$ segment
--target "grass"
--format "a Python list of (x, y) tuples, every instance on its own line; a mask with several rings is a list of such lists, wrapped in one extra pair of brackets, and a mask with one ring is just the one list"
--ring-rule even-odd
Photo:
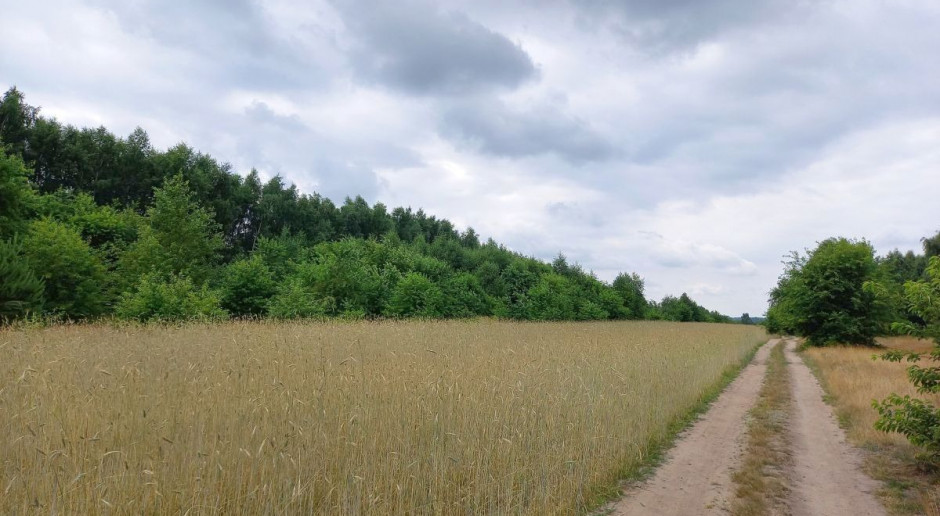
[(781, 510), (788, 492), (786, 477), (787, 466), (790, 460), (787, 426), (788, 416), (792, 399), (790, 377), (784, 352), (784, 342), (778, 342), (771, 351), (764, 380), (756, 405), (749, 413), (746, 447), (740, 468), (732, 476), (737, 486), (735, 499), (732, 504), (731, 513), (736, 516), (756, 516), (786, 512)]
[[(892, 392), (928, 399), (940, 407), (940, 395), (919, 395), (908, 380), (906, 373), (907, 364), (871, 360), (880, 350), (869, 348), (827, 347), (806, 349), (803, 354), (821, 382), (841, 424), (846, 431), (847, 438), (854, 444), (866, 450), (866, 470), (872, 477), (885, 482), (885, 487), (880, 494), (893, 514), (915, 514), (940, 515), (940, 490), (937, 486), (937, 476), (924, 471), (917, 459), (918, 450), (903, 435), (880, 432), (873, 427), (878, 416), (871, 404), (873, 400), (881, 400)], [(929, 351), (934, 346), (930, 342), (907, 337), (878, 339), (886, 347), (919, 352)]]
[(760, 328), (732, 325), (639, 322), (546, 324), (476, 321), (286, 324), (260, 322), (164, 327), (65, 326), (0, 332), (0, 513), (116, 513), (247, 514), (292, 512), (378, 514), (522, 513), (539, 514), (582, 512), (596, 505), (658, 449), (686, 414), (766, 337)]

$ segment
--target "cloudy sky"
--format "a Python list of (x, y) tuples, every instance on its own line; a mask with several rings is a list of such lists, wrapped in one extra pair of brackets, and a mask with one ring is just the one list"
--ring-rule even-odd
[(649, 297), (687, 292), (707, 307), (731, 314), (763, 314), (783, 256), (831, 236), (866, 237), (879, 251), (920, 249), (919, 239), (940, 231), (940, 4), (934, 0), (504, 0), (292, 1), (0, 0), (0, 87), (18, 86), (32, 105), (68, 124), (106, 126), (122, 136), (141, 125), (159, 149), (184, 141), (245, 173), (254, 166), (265, 176), (280, 174), (307, 192), (319, 192), (338, 201), (359, 193), (371, 202), (425, 209), (528, 255), (549, 259), (561, 252), (609, 281), (620, 271), (635, 271), (646, 279)]

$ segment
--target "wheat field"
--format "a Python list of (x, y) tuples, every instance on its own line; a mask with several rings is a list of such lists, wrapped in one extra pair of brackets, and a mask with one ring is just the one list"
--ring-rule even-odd
[(522, 323), (481, 320), (465, 322), (290, 323), (248, 322), (177, 327), (85, 325), (0, 330), (0, 514), (268, 514), (301, 513), (356, 514), (566, 514), (584, 512), (639, 464), (673, 421), (700, 403), (701, 395), (767, 338), (761, 328), (736, 325), (640, 322), (580, 323)]
[[(811, 360), (834, 403), (836, 412), (847, 432), (847, 436), (855, 442), (864, 446), (892, 446), (908, 450), (913, 454), (916, 449), (901, 434), (880, 432), (873, 427), (878, 415), (872, 405), (873, 400), (881, 400), (892, 393), (927, 399), (936, 404), (940, 404), (940, 395), (925, 395), (917, 393), (916, 389), (909, 381), (907, 375), (908, 362), (895, 363), (878, 360), (873, 360), (873, 356), (882, 354), (883, 350), (860, 347), (835, 347), (807, 348), (804, 352)], [(879, 344), (888, 348), (906, 351), (929, 352), (933, 346), (931, 342), (908, 337), (878, 338)]]

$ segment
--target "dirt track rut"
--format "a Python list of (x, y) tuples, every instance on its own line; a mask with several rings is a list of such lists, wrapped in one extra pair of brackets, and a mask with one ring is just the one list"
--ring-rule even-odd
[[(746, 414), (756, 403), (766, 370), (766, 363), (770, 350), (780, 341), (772, 340), (760, 348), (753, 360), (715, 402), (707, 413), (682, 435), (661, 466), (649, 481), (627, 489), (624, 497), (611, 507), (611, 515), (673, 515), (680, 516), (729, 514), (736, 487), (731, 476), (737, 468), (746, 444)], [(793, 516), (886, 515), (884, 510), (873, 494), (879, 485), (861, 472), (859, 453), (848, 444), (829, 407), (823, 401), (823, 393), (815, 378), (794, 350), (796, 343), (791, 340), (786, 343), (786, 355), (793, 393), (793, 402), (789, 424), (793, 462), (788, 471), (790, 494), (785, 512)]]

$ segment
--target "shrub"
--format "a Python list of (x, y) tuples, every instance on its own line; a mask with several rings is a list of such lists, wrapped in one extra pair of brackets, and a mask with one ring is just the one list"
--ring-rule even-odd
[(393, 289), (386, 311), (387, 315), (402, 317), (406, 316), (437, 317), (441, 315), (441, 307), (443, 299), (441, 291), (430, 279), (419, 273), (412, 272), (403, 276)]
[(23, 254), (32, 270), (44, 280), (44, 309), (50, 313), (78, 319), (99, 315), (105, 309), (105, 269), (100, 259), (83, 239), (76, 229), (48, 218), (32, 221), (23, 242)]
[(318, 298), (315, 293), (307, 287), (301, 279), (295, 277), (289, 279), (283, 283), (276, 293), (268, 302), (267, 307), (268, 315), (275, 318), (286, 319), (323, 317), (335, 311), (335, 303), (332, 298)]
[(490, 315), (492, 310), (492, 301), (484, 290), (480, 281), (476, 276), (470, 273), (463, 272), (446, 279), (442, 287), (442, 300), (441, 315), (448, 317), (470, 317), (486, 315)]
[(120, 318), (144, 322), (153, 321), (215, 320), (227, 317), (227, 312), (221, 307), (219, 294), (205, 286), (197, 288), (189, 278), (184, 276), (172, 276), (165, 280), (155, 275), (145, 275), (140, 280), (135, 291), (124, 294), (116, 307), (116, 315)]
[[(908, 396), (903, 397), (893, 394), (880, 402), (876, 401), (872, 403), (880, 416), (874, 426), (878, 429), (886, 432), (898, 432), (907, 437), (912, 443), (925, 449), (923, 458), (933, 464), (940, 463), (940, 410), (928, 402)], [(897, 323), (894, 328), (910, 334), (931, 338), (940, 345), (940, 257), (933, 256), (928, 263), (926, 281), (908, 282), (904, 286), (904, 294), (911, 312), (922, 318), (925, 324), (918, 326), (907, 323)], [(923, 358), (935, 364), (940, 362), (940, 348), (935, 348), (930, 354), (904, 353), (894, 351), (882, 354), (881, 359), (897, 362), (906, 359), (913, 364), (908, 369), (908, 377), (919, 393), (940, 393), (940, 366), (917, 366)]]
[(0, 283), (0, 322), (7, 322), (26, 315), (31, 312), (40, 311), (45, 283), (35, 275), (22, 255), (22, 248), (17, 239), (8, 240), (0, 240), (0, 278), (4, 279)]
[(237, 260), (226, 267), (221, 284), (221, 306), (234, 316), (262, 315), (266, 312), (268, 301), (276, 292), (276, 286), (271, 272), (263, 262), (260, 256), (254, 256), (249, 259)]
[(527, 308), (528, 316), (534, 320), (571, 320), (577, 317), (573, 286), (567, 278), (555, 273), (549, 273), (541, 277), (536, 285), (529, 290)]

